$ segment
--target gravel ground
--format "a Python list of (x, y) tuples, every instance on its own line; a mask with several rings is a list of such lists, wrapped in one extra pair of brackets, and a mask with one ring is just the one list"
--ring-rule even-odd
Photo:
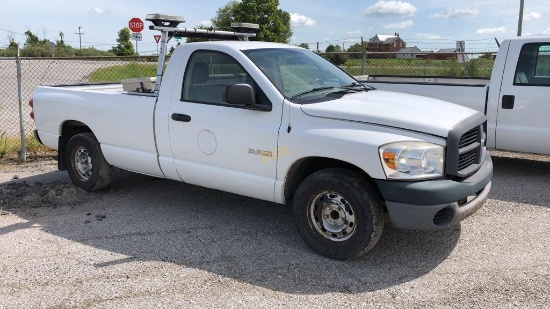
[(550, 308), (550, 158), (494, 151), (495, 174), (489, 201), (477, 214), (449, 230), (434, 232), (403, 231), (386, 226), (379, 244), (365, 257), (350, 261), (334, 261), (315, 254), (302, 241), (293, 225), (290, 211), (284, 206), (198, 187), (116, 170), (111, 188), (89, 194), (73, 186), (65, 172), (56, 171), (56, 162), (52, 161), (18, 165), (0, 164), (0, 308), (76, 307), (99, 308), (127, 307), (290, 308), (488, 307)]

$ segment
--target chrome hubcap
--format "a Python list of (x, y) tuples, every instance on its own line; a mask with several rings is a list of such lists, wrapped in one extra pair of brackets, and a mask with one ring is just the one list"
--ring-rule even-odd
[(86, 181), (91, 177), (92, 173), (92, 160), (89, 154), (87, 149), (83, 147), (78, 147), (74, 154), (74, 161), (75, 169), (78, 175), (82, 180)]
[(309, 208), (310, 216), (310, 220), (318, 232), (326, 238), (333, 241), (343, 241), (348, 239), (356, 232), (356, 227), (355, 214), (350, 204), (340, 193), (325, 191), (314, 197)]

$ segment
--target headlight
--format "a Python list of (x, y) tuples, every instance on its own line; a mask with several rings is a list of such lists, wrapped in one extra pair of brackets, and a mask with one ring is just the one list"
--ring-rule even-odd
[(381, 161), (387, 178), (390, 179), (404, 180), (436, 178), (443, 176), (444, 158), (444, 148), (441, 146), (424, 142), (398, 142), (385, 145), (379, 148)]

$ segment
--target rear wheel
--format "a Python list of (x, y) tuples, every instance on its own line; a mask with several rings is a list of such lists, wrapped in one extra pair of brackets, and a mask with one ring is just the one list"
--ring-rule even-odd
[(296, 226), (305, 242), (315, 251), (322, 255), (336, 259), (345, 259), (363, 255), (374, 247), (381, 235), (384, 223), (383, 210), (383, 202), (368, 181), (351, 171), (337, 168), (332, 168), (319, 171), (306, 178), (300, 185), (296, 193), (293, 205)]
[(87, 191), (92, 191), (104, 188), (110, 184), (111, 178), (111, 167), (104, 158), (98, 141), (92, 133), (82, 133), (74, 136), (69, 140), (66, 149), (66, 156), (69, 165), (67, 168), (69, 176), (75, 185)]

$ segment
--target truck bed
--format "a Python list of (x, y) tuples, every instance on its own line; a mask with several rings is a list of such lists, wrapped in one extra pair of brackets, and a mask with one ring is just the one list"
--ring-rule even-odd
[(412, 94), (434, 98), (447, 101), (474, 109), (485, 114), (486, 97), (489, 83), (489, 79), (477, 78), (460, 78), (438, 77), (420, 77), (398, 76), (362, 76), (357, 79), (367, 85), (377, 89)]
[(103, 84), (101, 85), (80, 85), (49, 87), (45, 86), (38, 87), (33, 94), (34, 101), (35, 121), (40, 138), (44, 144), (54, 149), (58, 149), (58, 140), (61, 135), (65, 123), (82, 123), (90, 128), (100, 143), (105, 157), (110, 164), (131, 170), (136, 166), (143, 167), (143, 173), (158, 176), (163, 176), (156, 159), (157, 155), (156, 150), (153, 125), (156, 98), (147, 93), (134, 93), (124, 92), (121, 84)]

